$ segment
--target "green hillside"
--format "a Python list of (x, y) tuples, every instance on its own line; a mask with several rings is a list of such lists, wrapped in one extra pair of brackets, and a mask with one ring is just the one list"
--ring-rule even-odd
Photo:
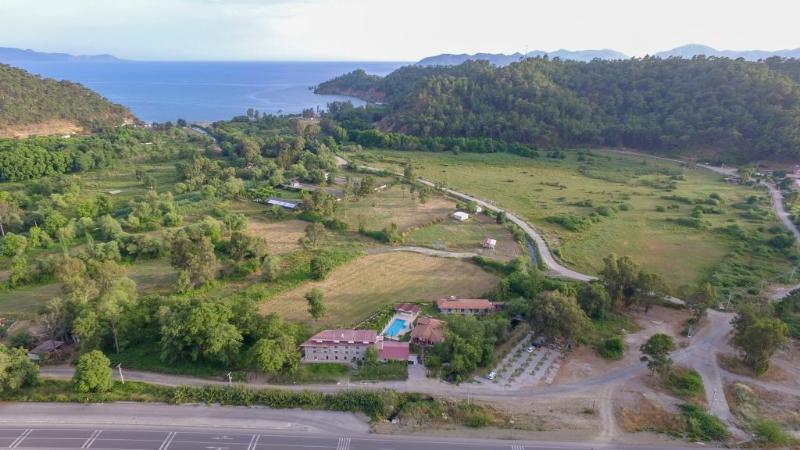
[(132, 114), (124, 107), (110, 102), (96, 93), (76, 83), (41, 78), (23, 70), (6, 65), (0, 64), (0, 137), (63, 133), (74, 131), (93, 131), (100, 128), (117, 126), (135, 120)]
[[(792, 60), (773, 60), (769, 63), (698, 57), (693, 59), (667, 59), (651, 58), (608, 61), (595, 60), (589, 63), (533, 58), (504, 67), (496, 67), (484, 62), (469, 62), (453, 67), (404, 67), (383, 78), (368, 77), (356, 72), (320, 85), (319, 90), (326, 93), (364, 91), (383, 94), (387, 106), (371, 116), (382, 130), (406, 133), (422, 138), (441, 137), (488, 138), (548, 149), (579, 146), (632, 148), (650, 152), (725, 159), (730, 161), (789, 160), (800, 156), (800, 85), (791, 79), (796, 69)], [(356, 123), (351, 117), (340, 115), (339, 121), (347, 127)]]

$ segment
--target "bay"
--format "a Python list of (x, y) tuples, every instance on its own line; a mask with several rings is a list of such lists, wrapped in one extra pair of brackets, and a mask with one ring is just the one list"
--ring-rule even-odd
[(385, 75), (407, 63), (393, 62), (133, 62), (129, 61), (111, 62), (9, 62), (8, 63), (45, 77), (78, 82), (95, 91), (112, 101), (128, 107), (137, 117), (146, 122), (176, 121), (179, 117), (194, 123), (228, 119), (243, 114), (249, 107), (270, 114), (295, 114), (306, 108), (324, 108), (331, 101), (350, 100), (357, 105), (364, 104), (361, 100), (339, 96), (313, 94), (311, 88), (324, 81), (359, 68), (372, 74)]

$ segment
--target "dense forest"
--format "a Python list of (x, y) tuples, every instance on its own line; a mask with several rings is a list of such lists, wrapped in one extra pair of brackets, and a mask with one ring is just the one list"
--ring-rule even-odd
[(92, 131), (101, 128), (117, 126), (125, 122), (131, 122), (135, 120), (132, 114), (122, 106), (114, 104), (92, 91), (77, 83), (40, 78), (25, 71), (0, 63), (0, 136), (11, 134), (17, 127), (40, 124), (54, 121), (67, 122), (83, 129)]
[(321, 84), (317, 90), (323, 93), (369, 92), (373, 99), (378, 92), (387, 106), (359, 111), (348, 108), (334, 108), (334, 116), (348, 131), (363, 129), (364, 119), (372, 119), (381, 131), (405, 133), (422, 138), (471, 138), (492, 139), (546, 149), (579, 146), (602, 146), (625, 147), (658, 153), (681, 154), (732, 161), (787, 160), (800, 157), (800, 83), (800, 62), (776, 57), (763, 62), (750, 62), (724, 58), (662, 59), (648, 58), (617, 61), (596, 60), (589, 63), (532, 58), (504, 67), (472, 61), (453, 67), (404, 67), (380, 79), (358, 71)]

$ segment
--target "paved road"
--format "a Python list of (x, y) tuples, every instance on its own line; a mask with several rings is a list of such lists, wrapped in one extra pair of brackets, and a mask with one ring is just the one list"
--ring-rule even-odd
[(411, 448), (423, 450), (467, 450), (598, 449), (624, 449), (673, 450), (683, 448), (699, 448), (696, 446), (686, 447), (601, 444), (554, 442), (533, 442), (401, 436), (358, 435), (352, 436), (318, 435), (265, 432), (242, 432), (236, 429), (224, 429), (199, 431), (165, 427), (120, 427), (116, 428), (96, 427), (49, 427), (23, 426), (11, 428), (0, 428), (0, 446), (15, 449), (97, 449), (120, 450), (267, 450), (284, 449), (379, 450), (403, 450)]

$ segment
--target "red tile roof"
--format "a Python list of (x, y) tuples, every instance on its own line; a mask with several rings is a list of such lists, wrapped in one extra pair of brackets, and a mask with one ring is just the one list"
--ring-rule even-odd
[(484, 299), (458, 299), (445, 298), (437, 300), (437, 306), (440, 310), (447, 309), (459, 309), (482, 310), (487, 310), (494, 309), (494, 305), (491, 301)]
[(408, 342), (382, 341), (379, 345), (378, 355), (380, 359), (402, 361), (407, 361), (410, 353)]
[(416, 325), (412, 331), (411, 336), (411, 340), (433, 343), (438, 343), (444, 341), (444, 332), (445, 322), (426, 316), (418, 319)]
[(352, 343), (365, 344), (363, 343), (373, 344), (378, 341), (378, 336), (376, 330), (363, 330), (341, 329), (325, 330), (318, 333), (310, 338), (300, 346), (310, 346), (334, 343), (337, 341), (340, 343)]
[(419, 314), (420, 310), (419, 306), (411, 304), (405, 303), (398, 306), (397, 306), (395, 310), (399, 312), (405, 312), (411, 314)]

